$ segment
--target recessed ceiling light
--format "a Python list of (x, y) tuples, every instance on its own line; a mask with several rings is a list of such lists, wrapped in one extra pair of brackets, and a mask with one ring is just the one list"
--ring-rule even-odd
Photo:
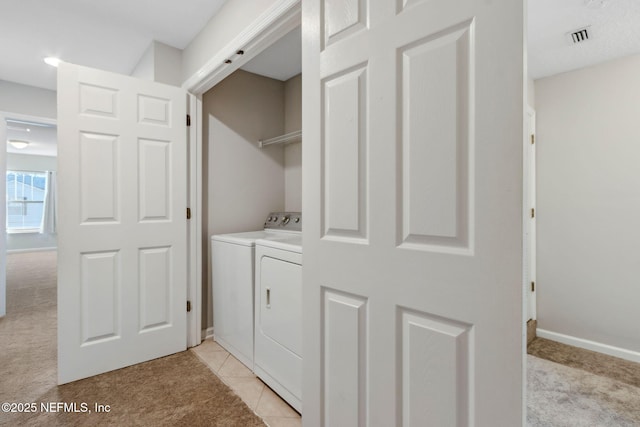
[(58, 66), (61, 61), (59, 58), (53, 57), (48, 57), (44, 58), (44, 60), (45, 63), (54, 67), (58, 67)]
[(22, 149), (26, 148), (29, 144), (29, 142), (28, 141), (20, 140), (10, 140), (8, 141), (10, 145), (17, 149)]

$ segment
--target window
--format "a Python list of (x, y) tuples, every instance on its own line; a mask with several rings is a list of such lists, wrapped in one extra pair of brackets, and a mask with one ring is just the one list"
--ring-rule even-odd
[(46, 172), (11, 171), (7, 171), (6, 182), (6, 187), (7, 231), (11, 232), (28, 231), (36, 231), (41, 225), (43, 214), (45, 191), (47, 176)]

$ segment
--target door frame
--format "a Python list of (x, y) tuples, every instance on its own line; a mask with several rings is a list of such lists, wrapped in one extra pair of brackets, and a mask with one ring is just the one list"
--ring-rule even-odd
[[(5, 238), (0, 239), (0, 268), (0, 317), (6, 316), (6, 263), (7, 251), (6, 238), (7, 232), (6, 227), (6, 208), (0, 209), (0, 229), (1, 233)], [(57, 120), (51, 118), (15, 113), (8, 111), (0, 111), (0, 141), (6, 141), (6, 135), (7, 129), (6, 119), (12, 119), (40, 123), (49, 124), (57, 126)], [(5, 144), (4, 149), (0, 150), (0, 200), (6, 200), (6, 173), (7, 149)]]
[[(537, 320), (537, 310), (536, 293), (537, 289), (536, 276), (536, 228), (535, 224), (537, 215), (536, 204), (536, 187), (535, 183), (536, 179), (536, 125), (535, 127), (536, 114), (535, 110), (530, 106), (526, 106), (525, 111), (525, 135), (523, 149), (523, 265), (528, 265), (527, 269), (523, 268), (523, 282), (526, 307), (525, 308), (525, 325), (528, 320)], [(535, 283), (535, 290), (532, 291), (531, 282)], [(531, 216), (531, 209), (535, 209), (533, 219)]]
[(202, 245), (201, 238), (202, 232), (201, 209), (202, 191), (202, 163), (197, 159), (202, 159), (202, 125), (201, 98), (187, 92), (187, 113), (191, 119), (191, 124), (188, 128), (187, 147), (187, 165), (188, 175), (187, 179), (188, 187), (187, 202), (191, 212), (193, 220), (187, 221), (187, 299), (192, 302), (191, 311), (187, 313), (187, 348), (199, 345), (204, 338), (201, 334), (202, 326), (202, 308), (200, 302), (202, 298)]
[[(202, 299), (203, 271), (206, 261), (202, 259), (202, 245), (208, 243), (208, 236), (203, 236), (203, 174), (202, 163), (203, 137), (202, 130), (203, 126), (202, 97), (205, 93), (281, 38), (286, 34), (301, 24), (301, 0), (281, 0), (276, 2), (254, 21), (243, 30), (230, 42), (216, 53), (197, 71), (183, 83), (182, 88), (189, 92), (188, 113), (191, 118), (191, 126), (189, 130), (189, 141), (195, 141), (195, 146), (190, 142), (188, 166), (189, 170), (189, 202), (193, 219), (189, 222), (188, 263), (188, 273), (189, 277), (187, 295), (192, 304), (192, 310), (187, 317), (187, 346), (192, 347), (200, 344), (212, 332), (202, 328), (202, 315), (206, 312), (209, 302)], [(226, 60), (232, 60), (227, 65)], [(242, 54), (237, 53), (242, 50)]]

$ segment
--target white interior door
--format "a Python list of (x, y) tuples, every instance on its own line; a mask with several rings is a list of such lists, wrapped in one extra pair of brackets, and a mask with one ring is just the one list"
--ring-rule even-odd
[(69, 64), (61, 64), (58, 70), (58, 173), (60, 214), (58, 248), (58, 349), (59, 383), (64, 383), (177, 352), (186, 349), (186, 233), (187, 155), (186, 92), (179, 88)]
[(522, 161), (523, 105), (523, 2), (510, 0), (477, 1), (419, 0), (342, 1), (316, 0), (303, 2), (303, 119), (304, 145), (303, 209), (305, 213), (303, 279), (304, 344), (303, 419), (306, 426), (518, 426), (523, 420)]

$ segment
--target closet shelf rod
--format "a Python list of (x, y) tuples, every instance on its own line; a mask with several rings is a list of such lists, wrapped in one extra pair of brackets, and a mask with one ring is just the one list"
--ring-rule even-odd
[(302, 130), (296, 131), (279, 136), (276, 137), (257, 141), (260, 148), (267, 147), (265, 146), (276, 144), (284, 144), (296, 142), (300, 141), (302, 136)]

